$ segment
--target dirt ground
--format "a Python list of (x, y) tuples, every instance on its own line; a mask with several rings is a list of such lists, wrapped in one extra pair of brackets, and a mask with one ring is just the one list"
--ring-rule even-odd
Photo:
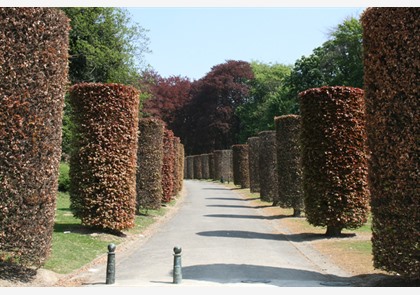
[[(388, 274), (373, 267), (371, 255), (361, 255), (356, 251), (346, 251), (341, 247), (337, 247), (337, 238), (319, 238), (323, 231), (315, 233), (308, 233), (302, 225), (294, 219), (303, 217), (289, 217), (277, 219), (275, 225), (284, 232), (285, 226), (288, 230), (288, 233), (296, 237), (301, 237), (305, 243), (311, 246), (322, 255), (327, 256), (332, 262), (357, 279), (362, 282), (358, 287), (416, 287), (420, 286), (420, 281), (407, 281), (397, 276)], [(68, 275), (63, 275), (44, 269), (19, 269), (13, 266), (0, 263), (0, 287), (75, 287), (80, 286), (82, 282), (73, 279), (77, 274), (85, 271), (94, 264), (101, 263), (106, 264), (106, 256), (99, 258), (82, 268)], [(149, 228), (142, 234), (152, 235), (162, 222), (175, 213), (177, 208), (183, 202), (180, 201)], [(260, 206), (264, 216), (278, 216), (285, 213), (282, 208), (269, 206), (261, 206), (261, 202), (257, 200), (255, 204)], [(372, 236), (366, 232), (365, 234), (350, 235), (338, 238), (350, 241), (361, 240), (369, 240)], [(127, 238), (127, 244), (137, 237), (132, 236)], [(121, 244), (118, 249), (125, 249)], [(240, 195), (242, 190), (237, 190)]]

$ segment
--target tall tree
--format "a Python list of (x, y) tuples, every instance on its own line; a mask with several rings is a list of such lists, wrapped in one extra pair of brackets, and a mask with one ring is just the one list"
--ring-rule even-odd
[[(71, 84), (86, 82), (116, 83), (137, 86), (139, 71), (144, 63), (143, 54), (149, 51), (148, 46), (149, 40), (144, 29), (138, 23), (132, 23), (128, 13), (125, 9), (110, 7), (67, 7), (61, 8), (70, 20), (69, 49), (69, 78)], [(63, 121), (62, 160), (67, 160), (71, 149), (73, 123), (70, 117), (71, 113), (71, 107), (66, 96), (65, 103)]]
[(329, 35), (329, 39), (319, 47), (315, 48), (310, 56), (303, 56), (295, 62), (293, 69), (287, 81), (289, 88), (289, 96), (296, 96), (298, 93), (311, 88), (315, 88), (323, 86), (347, 86), (363, 88), (363, 71), (362, 48), (362, 27), (360, 21), (353, 17), (349, 17), (340, 24), (332, 29)]
[(165, 122), (168, 129), (174, 132), (175, 136), (180, 137), (182, 140), (185, 136), (185, 132), (183, 126), (183, 108), (190, 100), (191, 81), (187, 77), (175, 76), (171, 76), (166, 78), (161, 76), (156, 71), (146, 71), (141, 74), (139, 82), (139, 86), (145, 98), (141, 112), (142, 117), (153, 117), (158, 118)]
[(249, 137), (257, 135), (260, 131), (269, 130), (274, 130), (274, 117), (276, 116), (294, 113), (298, 110), (298, 101), (293, 97), (290, 99), (287, 95), (287, 88), (285, 84), (286, 78), (290, 75), (291, 67), (281, 64), (266, 64), (254, 61), (250, 64), (255, 78), (250, 81), (250, 99), (245, 103), (237, 108), (236, 113), (240, 120), (241, 127), (238, 136), (238, 142), (245, 142)]
[(191, 92), (192, 98), (186, 109), (185, 118), (185, 125), (188, 130), (188, 135), (185, 139), (186, 150), (188, 154), (197, 154), (209, 152), (219, 149), (227, 149), (237, 142), (235, 137), (238, 133), (240, 128), (239, 119), (235, 113), (236, 109), (245, 103), (249, 101), (250, 90), (249, 81), (255, 77), (249, 63), (244, 61), (229, 60), (224, 63), (214, 66), (206, 76), (199, 80), (193, 82)]
[(137, 75), (139, 69), (143, 62), (143, 54), (149, 51), (148, 46), (149, 40), (146, 35), (146, 30), (136, 23), (132, 23), (129, 14), (125, 9), (112, 7), (64, 7), (63, 10), (70, 19), (71, 28), (69, 40), (70, 44), (70, 65), (69, 74), (72, 84), (83, 82), (94, 82), (132, 84), (136, 82)]

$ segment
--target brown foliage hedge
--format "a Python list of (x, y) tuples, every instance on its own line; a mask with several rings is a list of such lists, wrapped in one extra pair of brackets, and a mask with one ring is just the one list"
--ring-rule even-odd
[(214, 151), (214, 167), (215, 171), (214, 180), (219, 180), (223, 179), (223, 181), (228, 181), (228, 182), (232, 181), (233, 174), (232, 151), (232, 150), (228, 149), (230, 150), (218, 150)]
[(141, 118), (139, 121), (138, 143), (137, 162), (137, 172), (136, 181), (137, 185), (136, 204), (137, 211), (141, 209), (150, 209), (155, 210), (160, 208), (163, 194), (162, 183), (162, 170), (164, 153), (163, 149), (164, 133), (165, 128), (163, 120), (152, 118)]
[(187, 172), (186, 179), (194, 179), (194, 156), (191, 155), (186, 157), (186, 164), (187, 168), (186, 170)]
[(419, 80), (420, 62), (419, 55), (420, 33), (420, 10), (414, 6), (410, 8), (369, 8), (363, 14), (361, 20), (363, 28), (365, 78), (364, 76), (368, 141), (371, 157), (369, 161), (369, 183), (371, 194), (372, 227), (373, 235), (372, 241), (374, 266), (383, 270), (397, 273), (405, 277), (416, 279), (420, 279), (420, 266), (418, 242), (420, 237), (419, 208), (419, 129)]
[(202, 179), (208, 179), (210, 178), (209, 163), (209, 154), (203, 154), (201, 155), (202, 171)]
[(201, 155), (194, 155), (193, 158), (193, 163), (194, 179), (202, 179), (202, 162)]
[(277, 159), (278, 187), (278, 205), (283, 208), (295, 208), (296, 213), (304, 209), (304, 204), (302, 178), (300, 139), (300, 115), (285, 115), (273, 118), (275, 122), (276, 136)]
[(249, 173), (248, 150), (248, 144), (236, 144), (231, 147), (232, 151), (233, 171), (233, 180), (235, 185), (239, 185), (242, 188), (249, 188)]
[(259, 168), (260, 190), (260, 196), (261, 200), (266, 201), (271, 201), (276, 204), (278, 197), (277, 165), (276, 138), (276, 131), (263, 131), (259, 133), (259, 139), (260, 143), (259, 148)]
[(213, 153), (209, 153), (209, 179), (214, 179), (214, 155)]
[(306, 217), (309, 223), (316, 226), (325, 226), (339, 230), (346, 228), (350, 229), (359, 227), (367, 221), (369, 210), (369, 193), (367, 185), (367, 157), (364, 103), (363, 90), (349, 87), (325, 87), (310, 89), (300, 93), (301, 123), (301, 129), (302, 167)]
[(248, 151), (249, 172), (250, 188), (250, 192), (252, 193), (256, 193), (260, 192), (259, 171), (259, 137), (251, 137), (247, 139)]
[(174, 195), (178, 194), (182, 189), (183, 185), (184, 171), (184, 147), (182, 143), (180, 142), (180, 138), (175, 136), (174, 141), (175, 153), (175, 160), (174, 181)]
[(119, 84), (81, 83), (70, 87), (70, 102), (74, 113), (75, 139), (73, 143), (74, 151), (71, 156), (70, 163), (70, 191), (71, 209), (75, 216), (81, 219), (82, 224), (103, 229), (118, 230), (134, 227), (136, 195), (137, 134), (138, 124), (139, 91), (135, 88)]
[(162, 192), (163, 190), (162, 201), (163, 203), (167, 203), (171, 201), (174, 195), (175, 183), (175, 160), (176, 158), (175, 143), (174, 144), (175, 139), (174, 132), (168, 129), (164, 129), (163, 146), (163, 153), (162, 176)]
[(0, 7), (0, 14), (0, 258), (16, 258), (20, 264), (41, 266), (49, 255), (55, 215), (55, 207), (58, 185), (58, 171), (61, 152), (61, 138), (62, 116), (65, 92), (68, 81), (68, 46), (69, 20), (61, 11), (51, 8), (12, 8)]

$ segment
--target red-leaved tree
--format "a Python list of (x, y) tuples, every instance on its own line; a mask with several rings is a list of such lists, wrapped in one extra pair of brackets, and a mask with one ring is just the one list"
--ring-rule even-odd
[(239, 130), (239, 118), (234, 114), (237, 107), (243, 104), (248, 100), (250, 87), (248, 82), (254, 77), (250, 64), (244, 61), (229, 60), (222, 64), (214, 66), (208, 74), (201, 79), (193, 82), (191, 90), (191, 101), (185, 109), (182, 118), (185, 128), (185, 134), (184, 141), (187, 155), (200, 154), (228, 148), (232, 145), (236, 143), (236, 135)]

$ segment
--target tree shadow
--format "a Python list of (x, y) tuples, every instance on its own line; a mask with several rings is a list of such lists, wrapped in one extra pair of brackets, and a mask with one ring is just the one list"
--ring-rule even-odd
[(210, 200), (215, 200), (232, 201), (249, 201), (256, 200), (251, 198), (251, 199), (235, 198), (231, 198), (215, 197), (210, 197), (205, 199)]
[(255, 219), (274, 220), (286, 218), (291, 216), (287, 215), (275, 215), (271, 216), (251, 215), (245, 215), (227, 214), (209, 214), (203, 216), (208, 217), (227, 218), (238, 218)]
[(256, 209), (260, 209), (272, 207), (271, 205), (252, 206), (237, 205), (207, 205), (207, 207), (213, 207), (230, 208), (245, 208)]
[(205, 265), (196, 265), (183, 267), (182, 272), (183, 279), (203, 281), (214, 282), (223, 284), (242, 283), (253, 283), (268, 284), (281, 287), (285, 287), (289, 286), (296, 287), (304, 287), (309, 286), (313, 287), (332, 286), (351, 286), (357, 283), (350, 278), (320, 273), (311, 271), (287, 268), (244, 264), (209, 264)]
[(2, 280), (6, 280), (11, 282), (15, 282), (28, 283), (32, 281), (36, 278), (37, 272), (37, 270), (32, 268), (27, 267), (9, 262), (6, 262), (0, 261), (0, 279)]
[[(259, 239), (272, 240), (283, 241), (302, 242), (318, 240), (327, 239), (332, 239), (324, 234), (312, 233), (288, 234), (280, 234), (262, 233), (247, 231), (225, 230), (221, 230), (217, 231), (210, 231), (200, 232), (196, 233), (197, 235), (209, 237), (239, 238), (246, 239)], [(354, 234), (344, 234), (338, 238), (351, 237), (356, 235)]]
[(100, 234), (108, 234), (113, 235), (119, 237), (126, 237), (127, 235), (121, 231), (117, 230), (109, 229), (105, 229), (94, 227), (87, 226), (80, 224), (71, 224), (59, 223), (55, 223), (54, 228), (54, 232), (59, 233), (75, 233), (83, 235)]

